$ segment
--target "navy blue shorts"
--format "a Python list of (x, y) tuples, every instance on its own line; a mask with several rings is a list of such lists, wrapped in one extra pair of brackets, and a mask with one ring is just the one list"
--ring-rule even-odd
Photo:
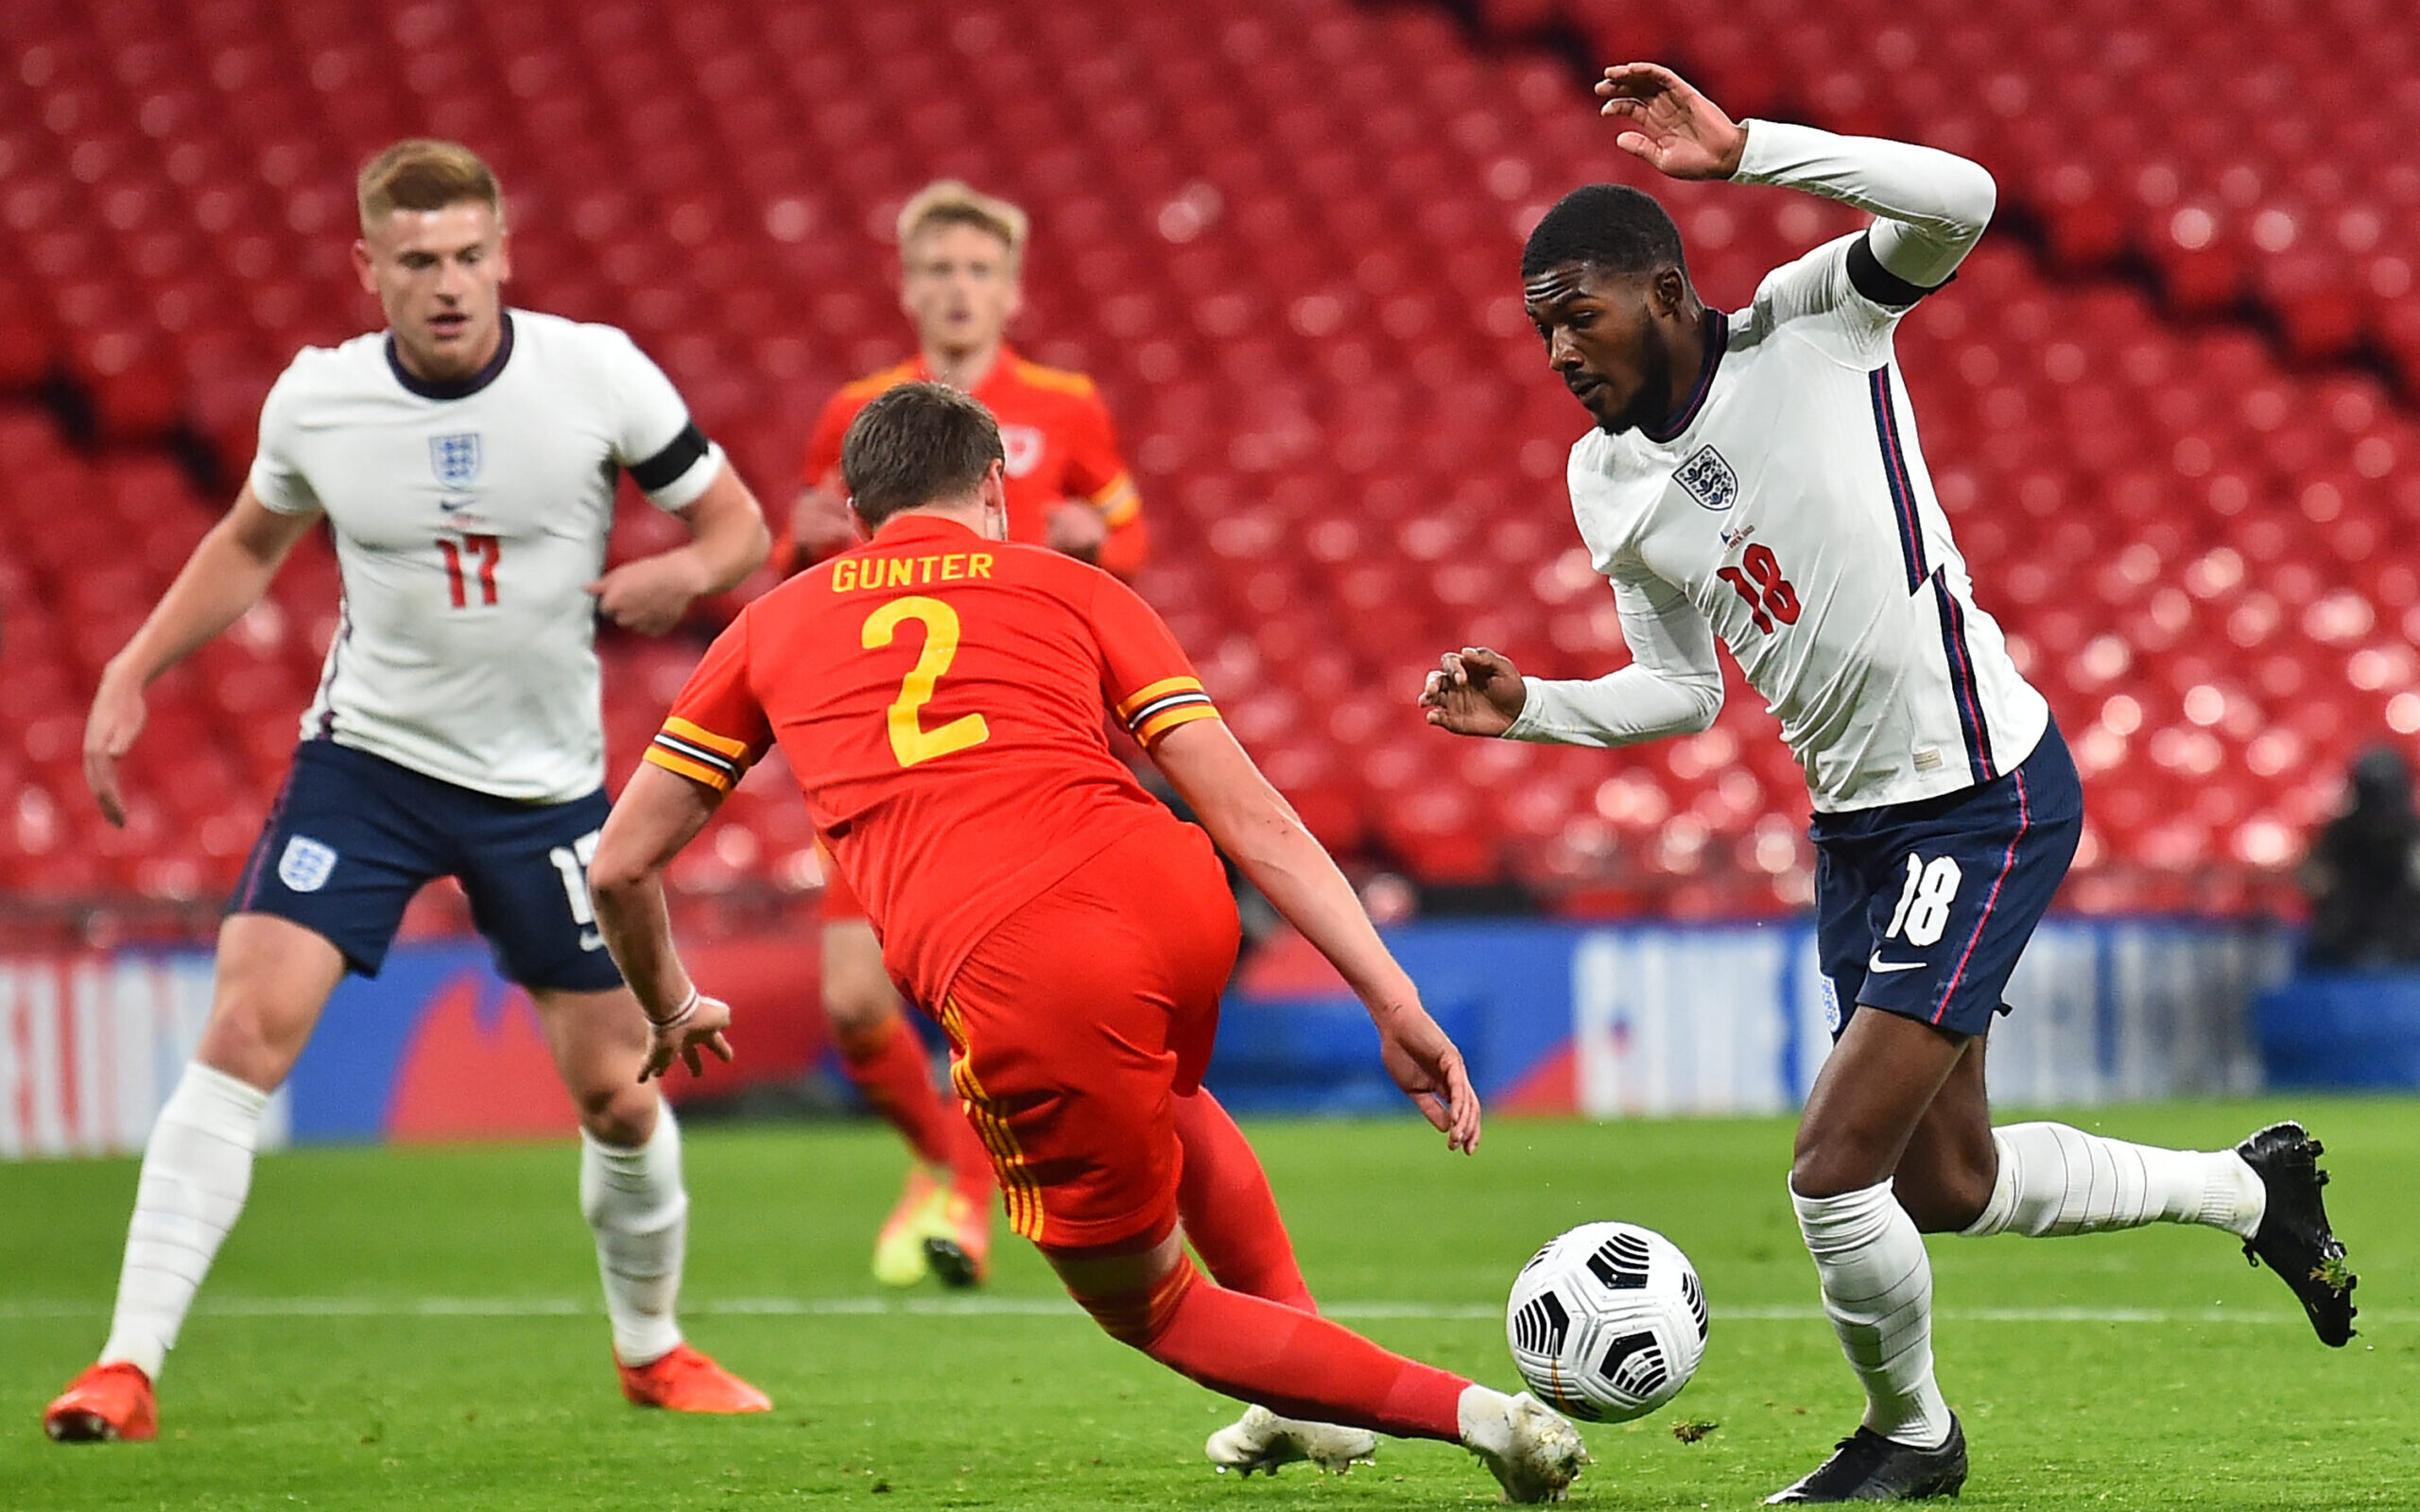
[(1858, 1006), (1875, 1007), (1968, 1036), (1987, 1033), (2016, 961), (2067, 871), (2082, 833), (2082, 786), (2066, 745), (2054, 723), (2021, 766), (1983, 784), (1933, 799), (1847, 813), (1815, 815), (1809, 831), (1817, 850), (1817, 942), (1827, 1013), (1836, 1038)]
[(282, 917), (325, 936), (339, 949), (352, 971), (375, 977), (410, 900), (426, 883), (444, 875), (460, 880), (475, 921), (506, 979), (536, 990), (592, 991), (619, 988), (622, 980), (597, 932), (584, 873), (611, 805), (603, 790), (561, 804), (529, 804), (469, 790), (329, 740), (302, 742), (239, 884), (230, 911)]

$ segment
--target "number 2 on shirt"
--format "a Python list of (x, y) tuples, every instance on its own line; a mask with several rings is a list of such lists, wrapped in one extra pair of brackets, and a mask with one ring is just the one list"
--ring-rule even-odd
[(483, 606), (497, 605), (496, 569), (500, 558), (500, 540), (493, 535), (465, 534), (458, 547), (456, 541), (441, 537), (436, 543), (446, 568), (452, 607), (462, 610), (470, 605), (470, 589), (465, 573), (466, 558), (476, 558), (476, 580)]
[(980, 713), (963, 715), (931, 730), (921, 726), (920, 713), (953, 662), (962, 636), (959, 613), (947, 603), (928, 596), (911, 595), (887, 602), (867, 618), (862, 627), (861, 645), (868, 650), (890, 645), (901, 622), (913, 619), (925, 628), (923, 649), (888, 712), (889, 739), (900, 766), (906, 767), (983, 743), (989, 739), (988, 723)]
[(1773, 551), (1762, 543), (1751, 544), (1743, 556), (1744, 574), (1740, 568), (1726, 566), (1718, 570), (1718, 577), (1730, 584), (1749, 607), (1757, 630), (1772, 634), (1776, 620), (1785, 625), (1796, 624), (1802, 609), (1793, 588), (1785, 577)]

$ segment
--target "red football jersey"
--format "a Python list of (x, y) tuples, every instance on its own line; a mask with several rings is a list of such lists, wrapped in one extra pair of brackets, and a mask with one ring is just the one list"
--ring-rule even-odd
[[(1009, 540), (1042, 544), (1049, 507), (1063, 502), (1088, 502), (1099, 510), (1111, 534), (1100, 549), (1100, 566), (1129, 578), (1142, 566), (1146, 547), (1139, 497), (1119, 451), (1111, 419), (1090, 377), (1032, 363), (1004, 347), (990, 372), (971, 394), (994, 413), (1001, 432), (1005, 459)], [(841, 488), (838, 468), (847, 428), (869, 403), (900, 384), (931, 381), (930, 369), (920, 356), (845, 386), (827, 403), (810, 437), (802, 472), (804, 485)], [(773, 558), (786, 571), (802, 567), (786, 537)]]
[(891, 977), (919, 1004), (938, 1005), (964, 955), (1012, 910), (1141, 824), (1180, 824), (1109, 750), (1104, 707), (1147, 748), (1178, 725), (1218, 714), (1188, 660), (1157, 614), (1115, 576), (1043, 547), (991, 541), (954, 521), (912, 515), (893, 520), (871, 541), (791, 578), (746, 608), (715, 643), (678, 698), (646, 759), (724, 792), (776, 741), (799, 782), (819, 837), (876, 925)]

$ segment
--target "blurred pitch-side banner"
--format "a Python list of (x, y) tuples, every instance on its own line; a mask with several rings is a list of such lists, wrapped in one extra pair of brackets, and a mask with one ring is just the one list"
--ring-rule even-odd
[[(1393, 928), (1388, 936), (1439, 1020), (1462, 1046), (1491, 1109), (1613, 1117), (1774, 1112), (1798, 1105), (1830, 1040), (1809, 923), (1585, 926), (1543, 921), (1441, 921)], [(2284, 974), (2288, 945), (2272, 931), (2202, 920), (2053, 920), (2039, 933), (2008, 992), (2019, 1010), (1994, 1033), (1990, 1074), (1995, 1099), (2009, 1106), (2079, 1104), (2252, 1091), (2261, 1082), (2249, 1022), (2252, 1000)], [(398, 946), (379, 978), (344, 983), (270, 1116), (276, 1141), (425, 1141), (569, 1135), (575, 1124), (528, 996), (497, 979), (483, 945), (470, 942)], [(211, 997), (211, 963), (205, 953), (148, 953), (0, 960), (0, 1158), (138, 1150), (197, 1038)], [(1367, 1017), (1316, 954), (1291, 937), (1263, 948), (1243, 964), (1228, 1002), (1209, 1083), (1235, 1108), (1263, 1112), (1397, 1112), (1406, 1107), (1379, 1067)], [(805, 1080), (825, 1053), (812, 932), (704, 943), (686, 953), (700, 981), (734, 1001), (739, 1062), (697, 1084), (676, 1076), (676, 1096), (710, 1096)]]
[[(1512, 921), (1414, 924), (1388, 934), (1432, 1013), (1463, 1048), (1483, 1099), (1499, 1111), (1574, 1112), (1599, 1117), (1766, 1113), (1798, 1107), (1827, 1053), (1831, 1036), (1810, 920), (1746, 924), (1579, 926)], [(2252, 1091), (2262, 1081), (2248, 1018), (2254, 997), (2286, 973), (2289, 946), (2274, 930), (2218, 921), (2053, 919), (2039, 931), (2007, 991), (2017, 1011), (1993, 1033), (1989, 1077), (1995, 1100), (2013, 1106), (2073, 1105)], [(1402, 1104), (1375, 1060), (1375, 1040), (1359, 1006), (1307, 949), (1288, 944), (1247, 965), (1225, 1014), (1210, 1085), (1234, 1108), (1262, 1111), (1377, 1111)]]

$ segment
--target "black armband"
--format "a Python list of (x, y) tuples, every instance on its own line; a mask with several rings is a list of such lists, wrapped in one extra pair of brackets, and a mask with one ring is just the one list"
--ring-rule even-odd
[(1847, 273), (1854, 287), (1866, 298), (1879, 304), (1902, 308), (1910, 306), (1933, 289), (1911, 283), (1884, 267), (1871, 247), (1871, 232), (1861, 235), (1852, 244), (1846, 255)]
[(675, 483), (700, 458), (707, 455), (710, 443), (692, 421), (657, 454), (627, 469), (634, 480), (645, 491), (653, 492)]

